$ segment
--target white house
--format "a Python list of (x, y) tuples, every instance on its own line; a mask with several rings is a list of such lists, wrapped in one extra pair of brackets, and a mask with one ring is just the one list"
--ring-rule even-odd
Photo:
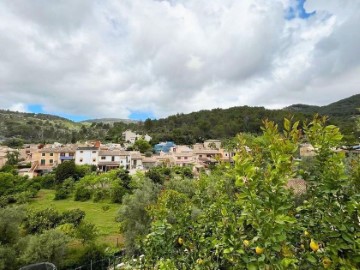
[(99, 148), (97, 147), (79, 147), (76, 149), (75, 160), (75, 164), (80, 165), (86, 165), (84, 164), (91, 165), (97, 165), (98, 161), (98, 156)]
[(122, 167), (125, 169), (130, 169), (131, 161), (131, 156), (130, 152), (117, 150), (100, 150), (98, 156), (98, 168), (102, 171), (108, 171), (108, 170), (117, 168)]
[(135, 133), (130, 130), (126, 130), (126, 131), (122, 133), (122, 137), (125, 142), (135, 143), (136, 140), (142, 138), (147, 141), (151, 141), (152, 137), (147, 134), (146, 134), (143, 136), (139, 134)]
[(125, 142), (135, 143), (136, 139), (137, 141), (138, 136), (139, 135), (135, 133), (130, 130), (126, 130), (126, 131), (122, 133), (122, 136)]

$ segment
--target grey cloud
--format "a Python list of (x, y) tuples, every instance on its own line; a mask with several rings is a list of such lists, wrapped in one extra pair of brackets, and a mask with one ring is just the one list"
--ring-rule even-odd
[(335, 0), (327, 1), (307, 0), (306, 7), (309, 11), (316, 10), (317, 14), (307, 20), (297, 19), (288, 21), (283, 18), (288, 0), (266, 1), (205, 0), (191, 1), (187, 0), (157, 1), (152, 0), (58, 1), (37, 0), (33, 1), (15, 0), (0, 3), (0, 107), (9, 108), (15, 104), (42, 104), (48, 112), (64, 112), (92, 117), (103, 117), (108, 116), (127, 117), (131, 111), (152, 111), (158, 117), (180, 112), (248, 104), (274, 107), (301, 102), (305, 103), (324, 104), (358, 92), (356, 74), (360, 64), (359, 53), (360, 34), (357, 30), (360, 10), (359, 4), (348, 1), (340, 11)]

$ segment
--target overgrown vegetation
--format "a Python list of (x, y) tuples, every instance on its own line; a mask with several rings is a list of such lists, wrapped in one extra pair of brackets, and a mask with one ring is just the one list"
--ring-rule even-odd
[[(360, 269), (359, 217), (360, 185), (360, 169), (359, 158), (333, 150), (342, 143), (343, 136), (336, 126), (326, 124), (326, 118), (315, 116), (311, 123), (285, 120), (280, 128), (276, 123), (266, 120), (261, 128), (261, 135), (255, 136), (243, 133), (225, 143), (225, 147), (237, 151), (234, 164), (224, 161), (195, 179), (189, 167), (154, 167), (146, 172), (133, 175), (122, 169), (99, 173), (88, 166), (80, 166), (67, 162), (58, 167), (54, 173), (30, 179), (18, 175), (10, 164), (0, 174), (0, 269), (16, 269), (25, 264), (46, 261), (54, 262), (60, 270), (71, 268), (111, 255), (120, 248), (109, 247), (107, 236), (122, 232), (127, 256), (125, 260), (128, 269)], [(316, 148), (317, 156), (301, 160), (297, 159), (299, 142), (308, 141)]]
[[(254, 138), (240, 134), (237, 138), (240, 148), (236, 156), (234, 168), (225, 164), (219, 166), (209, 175), (202, 175), (199, 180), (190, 182), (180, 179), (174, 184), (163, 186), (161, 192), (146, 187), (148, 183), (134, 191), (134, 195), (129, 195), (129, 201), (124, 201), (123, 208), (137, 206), (132, 212), (139, 214), (128, 215), (124, 209), (119, 212), (119, 218), (124, 224), (124, 234), (133, 254), (139, 259), (135, 262), (128, 260), (129, 269), (136, 267), (143, 269), (325, 269), (360, 269), (359, 214), (359, 159), (346, 160), (344, 154), (333, 150), (343, 139), (338, 127), (325, 125), (325, 118), (316, 117), (309, 123), (304, 125), (304, 135), (298, 130), (299, 122), (292, 123), (286, 119), (284, 123), (284, 131), (280, 132), (277, 125), (269, 121), (264, 122), (262, 135)], [(317, 154), (309, 166), (294, 158), (300, 139), (305, 139), (315, 146)], [(143, 226), (132, 236), (129, 224), (135, 228), (140, 221)], [(289, 180), (299, 184), (294, 189), (289, 188)], [(306, 182), (298, 179), (303, 175), (307, 175)], [(138, 203), (141, 198), (153, 198)], [(144, 255), (140, 261), (138, 254)], [(145, 216), (147, 220), (140, 220)]]

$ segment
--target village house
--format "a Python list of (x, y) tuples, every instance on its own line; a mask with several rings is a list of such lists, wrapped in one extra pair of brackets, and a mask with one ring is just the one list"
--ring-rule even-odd
[(119, 168), (121, 167), (128, 170), (130, 167), (131, 161), (131, 157), (130, 152), (126, 151), (116, 150), (100, 150), (98, 153), (98, 161), (97, 165), (100, 171), (107, 171), (113, 169)]
[(221, 142), (222, 141), (218, 140), (211, 139), (209, 140), (204, 141), (203, 145), (205, 149), (220, 149), (221, 147)]
[(156, 166), (157, 166), (157, 159), (154, 157), (143, 157), (142, 161), (143, 169), (147, 170), (152, 168)]
[(142, 161), (143, 157), (141, 156), (140, 152), (136, 151), (131, 151), (130, 154), (131, 159), (130, 160), (131, 163), (130, 168), (132, 170), (141, 170), (143, 169), (143, 165)]
[(172, 157), (173, 161), (174, 164), (180, 166), (192, 166), (195, 162), (193, 151), (194, 150), (185, 145), (178, 145), (180, 146), (175, 146), (170, 149), (169, 153)]
[(150, 142), (152, 138), (152, 137), (147, 134), (143, 135), (135, 133), (130, 130), (126, 130), (126, 131), (122, 133), (122, 137), (125, 142), (130, 142), (128, 143), (134, 144), (136, 140), (142, 138), (147, 141)]
[[(51, 171), (57, 166), (65, 161), (72, 160), (75, 158), (75, 145), (68, 145), (64, 146), (59, 144), (54, 144), (52, 145), (47, 145), (39, 149), (35, 152), (30, 153), (31, 161), (31, 167), (28, 172), (28, 173), (36, 175), (42, 173)], [(25, 172), (25, 168), (24, 170), (21, 172)], [(43, 146), (38, 146), (41, 147)]]
[(88, 146), (84, 147), (79, 147), (76, 149), (75, 158), (75, 164), (78, 165), (93, 165), (97, 166), (98, 162), (98, 157), (99, 147), (91, 146)]

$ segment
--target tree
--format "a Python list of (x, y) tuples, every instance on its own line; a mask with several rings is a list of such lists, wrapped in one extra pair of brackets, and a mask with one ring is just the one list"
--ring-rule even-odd
[(12, 139), (8, 139), (3, 142), (3, 145), (5, 145), (12, 148), (21, 148), (23, 146), (24, 142), (22, 139), (16, 138), (10, 138)]
[[(142, 267), (151, 269), (165, 263), (176, 269), (360, 269), (359, 218), (359, 184), (360, 166), (359, 159), (351, 159), (348, 165), (344, 164), (345, 154), (334, 150), (342, 141), (342, 136), (338, 128), (332, 125), (326, 125), (326, 118), (316, 117), (308, 124), (303, 124), (304, 132), (300, 132), (299, 123), (285, 119), (280, 132), (278, 125), (270, 121), (264, 121), (261, 136), (254, 138), (241, 134), (237, 136), (237, 154), (234, 159), (234, 167), (221, 164), (209, 175), (201, 175), (199, 180), (194, 183), (193, 192), (183, 186), (168, 182), (155, 201), (147, 209), (147, 226), (137, 233), (139, 237), (126, 233), (125, 238), (129, 236), (136, 248), (146, 255)], [(311, 165), (305, 163), (299, 166), (300, 162), (296, 157), (300, 139), (308, 140), (316, 150), (316, 154)], [(306, 181), (298, 178), (303, 174), (307, 176)], [(136, 223), (128, 223), (135, 227)]]
[(143, 139), (140, 139), (136, 140), (133, 146), (135, 150), (140, 151), (142, 153), (144, 153), (151, 150), (152, 149), (151, 145), (145, 140)]
[(0, 209), (0, 244), (4, 245), (15, 244), (19, 238), (20, 237), (19, 232), (19, 227), (21, 223), (25, 217), (25, 213), (24, 209), (16, 207), (12, 208), (8, 208)]
[(57, 166), (55, 173), (55, 178), (56, 184), (60, 184), (66, 179), (75, 176), (77, 172), (76, 170), (76, 166), (74, 162), (75, 161), (65, 161)]
[(160, 186), (145, 178), (142, 183), (141, 187), (140, 187), (132, 192), (134, 193), (125, 195), (117, 217), (117, 220), (121, 223), (120, 227), (125, 239), (125, 245), (127, 253), (131, 255), (140, 250), (141, 238), (145, 236), (149, 231), (149, 225), (151, 221), (150, 217), (148, 213), (147, 208), (156, 201), (158, 194), (160, 191)]
[(68, 247), (67, 246), (69, 239), (66, 235), (61, 232), (57, 230), (48, 230), (44, 234), (31, 236), (27, 241), (28, 242), (24, 251), (20, 258), (23, 264), (31, 264), (45, 261), (54, 263), (55, 265), (60, 266), (63, 264), (67, 251)]
[(6, 155), (6, 160), (7, 158), (6, 165), (17, 165), (19, 161), (19, 157), (20, 153), (17, 151), (8, 151)]
[(89, 223), (82, 221), (79, 225), (76, 230), (76, 237), (82, 240), (83, 245), (88, 243), (92, 243), (97, 237), (98, 234), (95, 225), (91, 223)]

